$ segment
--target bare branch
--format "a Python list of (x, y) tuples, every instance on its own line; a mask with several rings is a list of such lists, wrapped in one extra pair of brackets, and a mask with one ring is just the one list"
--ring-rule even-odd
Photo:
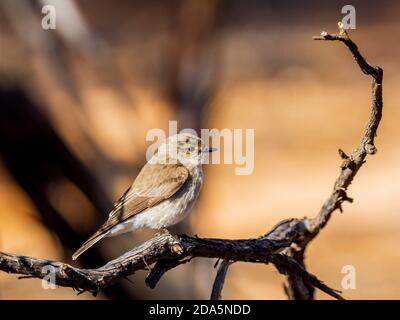
[(162, 259), (156, 262), (154, 266), (151, 270), (151, 271), (145, 280), (147, 286), (153, 289), (157, 284), (163, 275), (168, 271), (182, 264), (184, 264), (191, 261), (193, 257), (191, 257), (181, 260), (175, 259), (177, 260), (172, 260)]
[[(304, 222), (307, 227), (308, 231), (304, 236), (302, 241), (297, 246), (293, 246), (285, 252), (295, 258), (304, 268), (304, 252), (309, 242), (313, 240), (326, 225), (331, 217), (332, 213), (337, 209), (342, 210), (342, 203), (345, 201), (351, 202), (354, 200), (347, 196), (347, 189), (350, 184), (361, 167), (365, 163), (365, 159), (368, 154), (372, 155), (377, 152), (374, 141), (382, 115), (383, 102), (382, 101), (382, 90), (383, 70), (377, 66), (371, 66), (361, 54), (356, 44), (350, 38), (339, 21), (339, 34), (329, 34), (323, 31), (320, 36), (312, 37), (315, 40), (339, 41), (344, 43), (351, 53), (363, 73), (372, 76), (371, 106), (371, 110), (365, 131), (357, 148), (348, 156), (343, 150), (339, 149), (339, 154), (343, 160), (339, 177), (335, 180), (333, 191), (320, 210), (317, 216), (311, 219), (305, 219)], [(290, 298), (303, 299), (309, 299), (313, 297), (313, 288), (301, 282), (302, 280), (288, 277), (289, 285), (285, 288)]]
[(213, 300), (220, 300), (223, 287), (228, 269), (229, 267), (233, 262), (228, 260), (223, 260), (218, 267), (218, 269), (216, 277), (213, 286), (210, 299)]
[(343, 42), (348, 48), (363, 72), (364, 73), (372, 76), (371, 109), (370, 116), (364, 134), (358, 147), (347, 157), (342, 150), (341, 156), (346, 156), (344, 165), (342, 165), (340, 174), (335, 182), (332, 194), (324, 204), (319, 213), (315, 218), (311, 220), (310, 228), (311, 233), (315, 234), (327, 224), (331, 214), (334, 210), (339, 208), (342, 202), (352, 200), (346, 196), (346, 190), (353, 180), (368, 154), (375, 154), (377, 150), (374, 144), (374, 141), (381, 118), (383, 105), (382, 100), (382, 88), (383, 70), (379, 67), (369, 65), (359, 51), (355, 43), (349, 37), (345, 31), (343, 31), (341, 23), (338, 23), (341, 31), (340, 35), (334, 34), (327, 34), (323, 32), (320, 37), (313, 37), (317, 40), (335, 40)]
[[(284, 274), (295, 272), (306, 282), (319, 288), (326, 293), (336, 297), (335, 290), (321, 286), (314, 276), (310, 274), (297, 264), (294, 269), (292, 260), (282, 260), (285, 258), (278, 258), (274, 255), (292, 243), (295, 236), (296, 231), (291, 232), (283, 232), (283, 237), (279, 239), (273, 236), (268, 237), (264, 236), (256, 239), (240, 240), (204, 239), (182, 235), (174, 237), (168, 234), (159, 235), (97, 269), (80, 269), (63, 263), (29, 257), (12, 255), (0, 252), (0, 270), (11, 273), (21, 274), (43, 279), (48, 273), (48, 268), (42, 269), (46, 266), (53, 266), (56, 284), (61, 286), (72, 287), (80, 292), (89, 291), (96, 295), (99, 289), (109, 286), (139, 270), (146, 270), (148, 264), (157, 263), (149, 275), (146, 282), (150, 287), (154, 286), (165, 272), (195, 257), (219, 258), (226, 260), (273, 264)], [(183, 251), (179, 254), (172, 249), (178, 242)], [(297, 231), (296, 224), (286, 224)], [(298, 225), (303, 222), (297, 221)]]

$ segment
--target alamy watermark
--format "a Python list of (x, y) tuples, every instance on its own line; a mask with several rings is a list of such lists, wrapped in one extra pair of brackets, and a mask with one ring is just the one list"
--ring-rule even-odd
[[(44, 16), (41, 21), (42, 28), (45, 30), (52, 30), (56, 29), (56, 8), (52, 5), (47, 4), (42, 7), (41, 12)], [(342, 19), (343, 28), (347, 30), (348, 29), (356, 29), (356, 10), (353, 5), (347, 4), (349, 5), (344, 5), (341, 9), (341, 13), (346, 15)]]
[[(351, 265), (344, 265), (341, 270), (341, 273), (344, 274), (341, 281), (341, 286), (343, 290), (356, 290), (356, 270), (355, 266)], [(47, 274), (43, 278), (41, 283), (42, 288), (46, 290), (51, 289), (57, 289), (56, 280), (56, 268), (51, 265), (46, 265), (42, 267), (42, 273)]]
[(343, 30), (344, 29), (356, 29), (356, 10), (354, 6), (352, 5), (346, 5), (342, 7), (341, 12), (342, 14), (346, 14), (342, 19)]
[(342, 267), (341, 272), (344, 275), (342, 279), (341, 284), (342, 289), (347, 290), (352, 289), (350, 290), (355, 290), (356, 288), (356, 268), (352, 265), (346, 265)]
[[(215, 151), (206, 156), (202, 162), (206, 164), (236, 164), (235, 175), (249, 175), (253, 173), (254, 169), (254, 129), (231, 129), (225, 128), (221, 130), (214, 129), (201, 129), (200, 138), (211, 147), (215, 149)], [(157, 151), (161, 143), (165, 141), (167, 137), (174, 135), (178, 133), (178, 127), (177, 120), (169, 121), (169, 130), (168, 134), (163, 130), (158, 128), (152, 129), (147, 132), (146, 141), (156, 141), (148, 147), (146, 154), (146, 160), (149, 161)], [(192, 129), (182, 129), (179, 133), (189, 133), (198, 136), (197, 132)], [(223, 151), (223, 158), (221, 156)]]
[(54, 266), (50, 265), (45, 265), (42, 269), (42, 273), (44, 273), (47, 275), (45, 276), (44, 276), (41, 282), (42, 288), (46, 290), (51, 289), (56, 289), (56, 269)]
[(41, 21), (41, 25), (44, 30), (55, 30), (56, 28), (56, 10), (54, 6), (52, 5), (44, 5), (42, 8), (41, 12), (44, 16)]

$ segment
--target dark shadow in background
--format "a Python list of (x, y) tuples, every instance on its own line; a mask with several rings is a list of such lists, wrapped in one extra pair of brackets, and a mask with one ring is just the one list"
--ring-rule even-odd
[[(75, 250), (85, 241), (89, 234), (80, 234), (69, 225), (62, 215), (51, 203), (47, 192), (49, 185), (62, 179), (66, 179), (74, 183), (82, 192), (96, 209), (99, 221), (103, 220), (112, 206), (109, 197), (87, 167), (73, 154), (63, 142), (40, 107), (33, 102), (23, 89), (17, 86), (6, 87), (0, 87), (0, 155), (10, 173), (31, 199), (41, 216), (41, 222), (54, 232), (59, 238), (68, 255)], [(107, 262), (99, 249), (95, 247), (84, 255), (80, 261), (83, 267), (91, 267), (103, 265)], [(122, 286), (117, 284), (103, 291), (110, 298), (134, 298), (131, 291), (126, 291)]]

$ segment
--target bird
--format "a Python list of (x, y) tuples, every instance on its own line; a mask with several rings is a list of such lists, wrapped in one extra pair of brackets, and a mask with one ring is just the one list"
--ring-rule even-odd
[(202, 166), (207, 154), (216, 150), (208, 146), (200, 137), (186, 132), (169, 136), (160, 146), (153, 156), (143, 167), (132, 184), (119, 199), (115, 204), (104, 224), (71, 256), (75, 261), (79, 256), (103, 238), (114, 236), (144, 228), (167, 231), (167, 227), (177, 224), (185, 218), (192, 208), (200, 192), (204, 178)]

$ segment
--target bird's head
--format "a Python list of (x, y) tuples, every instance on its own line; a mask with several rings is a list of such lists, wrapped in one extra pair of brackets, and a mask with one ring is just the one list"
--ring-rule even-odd
[(159, 148), (157, 154), (158, 161), (166, 161), (166, 163), (175, 163), (178, 161), (188, 168), (194, 167), (201, 164), (204, 160), (209, 152), (215, 151), (214, 149), (207, 146), (207, 145), (202, 139), (195, 135), (188, 133), (178, 133), (180, 134), (173, 135), (167, 138), (167, 139)]

